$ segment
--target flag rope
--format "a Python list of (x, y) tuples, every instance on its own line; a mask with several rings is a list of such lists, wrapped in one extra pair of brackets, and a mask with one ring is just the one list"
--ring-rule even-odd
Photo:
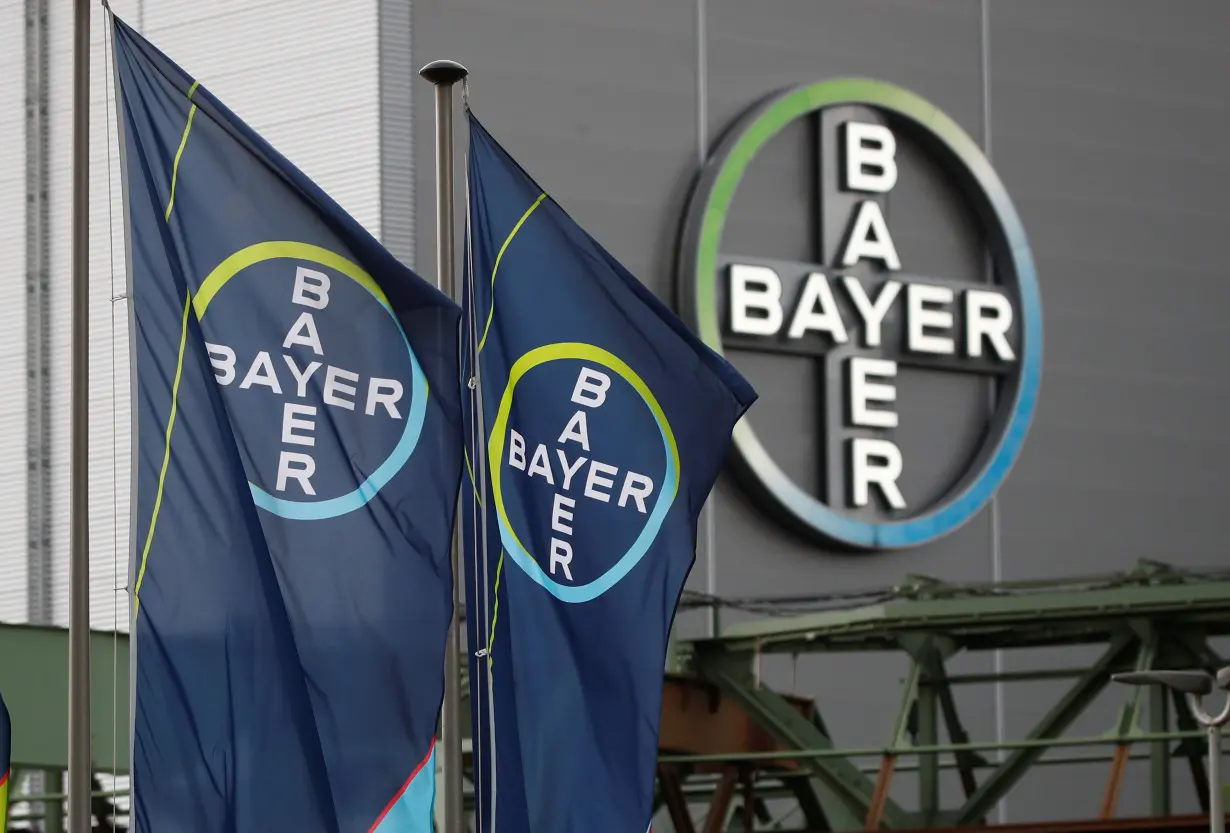
[[(113, 684), (112, 689), (112, 745), (111, 790), (115, 789), (119, 778), (118, 765), (118, 663), (119, 593), (126, 588), (126, 579), (121, 586), (119, 579), (119, 558), (118, 456), (116, 350), (116, 304), (125, 299), (117, 296), (114, 242), (115, 236), (113, 208), (114, 202), (110, 137), (111, 133), (111, 100), (113, 94), (118, 96), (118, 90), (111, 90), (111, 72), (104, 71), (104, 90), (106, 103), (107, 185), (110, 309), (110, 332), (111, 466), (113, 545), (112, 558), (112, 646), (113, 650), (112, 663)], [(111, 62), (114, 49), (109, 49), (114, 30), (104, 32), (103, 45), (105, 70)], [(109, 7), (104, 15), (104, 23), (109, 25), (110, 11)]]
[[(480, 349), (474, 317), (476, 301), (470, 209), (469, 147), (465, 159), (466, 243), (467, 258), (463, 280), (463, 293), (468, 297), (470, 314), (467, 319), (470, 372), (466, 388), (470, 390), (471, 426), (469, 441), (475, 448), (479, 479), (475, 479), (475, 469), (471, 468), (467, 448), (466, 462), (472, 485), (472, 518), (475, 525), (472, 544), (475, 566), (482, 559), (482, 582), (474, 569), (475, 602), (482, 597), (482, 621), (471, 623), (468, 627), (478, 626), (477, 634), (483, 633), (490, 620), (490, 588), (486, 543), (487, 521), (482, 495), (485, 491), (485, 434), (482, 408), (481, 379), (478, 362)], [(475, 816), (475, 829), (480, 833), (486, 797), (482, 788), (485, 781), (491, 784), (491, 830), (494, 830), (496, 769), (494, 751), (494, 718), (489, 646), (486, 663), (469, 662), (471, 678), (476, 681), (472, 690), (478, 693), (478, 701), (472, 703), (472, 714), (477, 714), (482, 706), (486, 705), (488, 742), (485, 760), (482, 741), (482, 720), (472, 720), (472, 782), (474, 786)], [(468, 85), (463, 78), (463, 106), (468, 110)], [(485, 686), (474, 676), (480, 669), (486, 673)], [(487, 778), (482, 777), (484, 762), (487, 766)], [(480, 659), (477, 652), (473, 659)]]

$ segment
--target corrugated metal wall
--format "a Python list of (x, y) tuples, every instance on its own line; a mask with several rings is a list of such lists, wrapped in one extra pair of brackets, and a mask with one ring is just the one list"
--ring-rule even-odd
[(380, 239), (393, 255), (413, 267), (415, 260), (415, 229), (413, 111), (415, 87), (420, 83), (413, 60), (411, 45), (411, 0), (378, 0), (381, 185), (380, 190)]
[(25, 338), (25, 90), (25, 16), (23, 0), (0, 0), (0, 78), (7, 79), (0, 86), (0, 357), (0, 470), (0, 621), (22, 621), (27, 617), (25, 415), (26, 393)]

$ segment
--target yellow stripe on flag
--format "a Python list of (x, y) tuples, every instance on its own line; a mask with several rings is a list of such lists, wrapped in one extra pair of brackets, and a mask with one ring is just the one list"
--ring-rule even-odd
[(8, 810), (8, 789), (11, 772), (6, 771), (0, 778), (0, 831), (7, 830), (6, 826)]

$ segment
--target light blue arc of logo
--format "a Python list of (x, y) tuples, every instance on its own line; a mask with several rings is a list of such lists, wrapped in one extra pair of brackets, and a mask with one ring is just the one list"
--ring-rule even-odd
[[(574, 604), (588, 602), (604, 594), (624, 578), (645, 556), (657, 537), (676, 496), (678, 481), (678, 475), (667, 434), (655, 414), (655, 420), (661, 436), (666, 459), (666, 468), (663, 479), (663, 486), (644, 526), (633, 544), (609, 570), (594, 580), (585, 584), (572, 586), (560, 584), (545, 573), (539, 564), (520, 545), (501, 515), (499, 519), (501, 541), (505, 550), (518, 566), (536, 583), (562, 602)], [(505, 461), (501, 460), (495, 465), (504, 465)], [(642, 397), (648, 408), (650, 403)]]
[(356, 510), (367, 504), (404, 466), (414, 452), (420, 438), (425, 420), (428, 389), (426, 378), (402, 326), (392, 309), (380, 298), (364, 287), (367, 292), (388, 312), (403, 339), (412, 367), (411, 401), (404, 430), (396, 446), (383, 463), (352, 491), (334, 498), (314, 502), (294, 501), (275, 497), (253, 483), (249, 483), (251, 494), (257, 506), (281, 517), (293, 520), (321, 520), (337, 517)]

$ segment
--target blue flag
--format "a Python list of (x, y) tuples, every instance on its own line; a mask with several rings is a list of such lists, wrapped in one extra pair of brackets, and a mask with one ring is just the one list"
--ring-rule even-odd
[(9, 789), (11, 777), (11, 745), (12, 737), (10, 716), (2, 696), (0, 696), (0, 831), (6, 830)]
[(434, 792), (433, 747), (442, 696), (445, 639), (452, 608), (449, 548), (463, 453), (458, 387), (458, 307), (393, 258), (358, 223), (187, 74), (117, 18), (113, 23), (128, 227), (135, 400), (133, 558), (130, 570), (134, 623), (133, 812), (138, 833), (353, 833), (359, 831), (430, 833)]
[(468, 629), (478, 831), (491, 833), (643, 833), (651, 821), (666, 646), (678, 599), (694, 559), (697, 517), (724, 461), (734, 425), (757, 397), (747, 381), (702, 342), (551, 199), (471, 116), (469, 164), (469, 269), (462, 338), (470, 342), (464, 369), (471, 394), (468, 457), (463, 499)]

